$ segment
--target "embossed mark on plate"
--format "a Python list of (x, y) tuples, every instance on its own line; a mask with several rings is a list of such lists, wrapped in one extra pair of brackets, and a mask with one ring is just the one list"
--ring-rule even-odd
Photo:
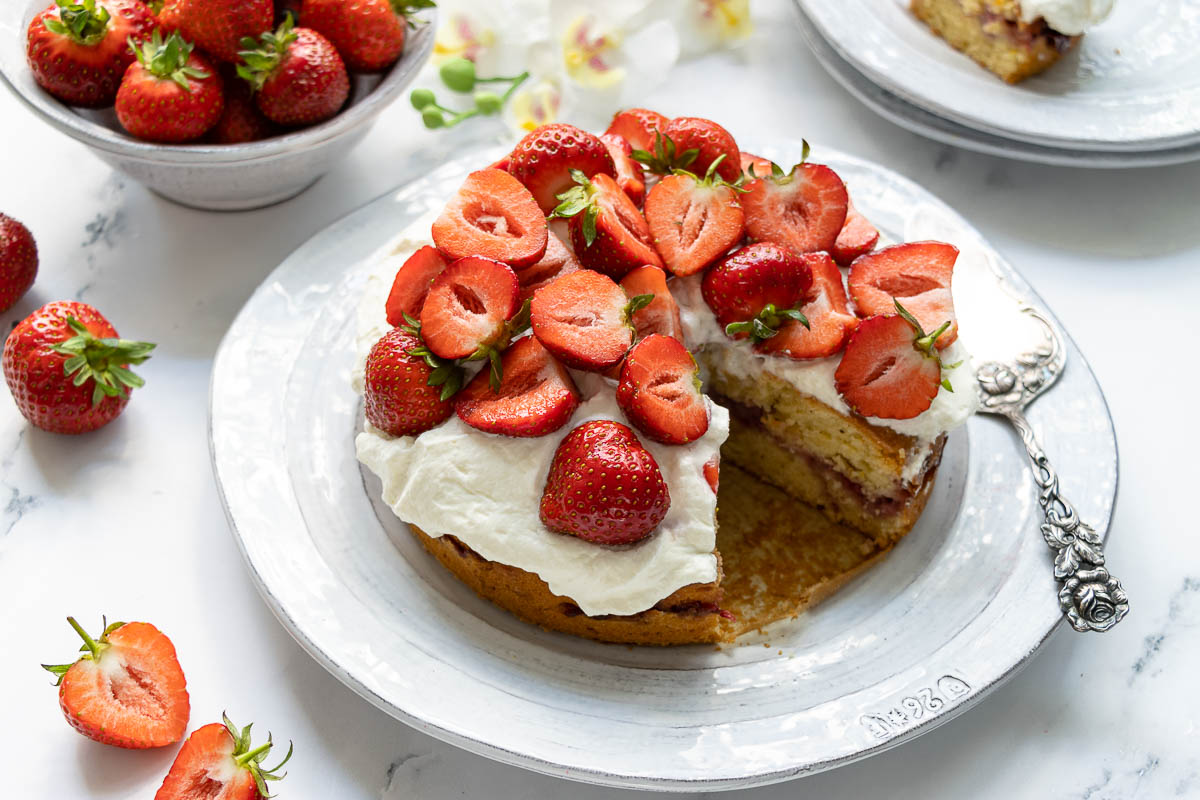
[(861, 715), (859, 722), (874, 738), (882, 741), (893, 737), (918, 724), (924, 719), (935, 716), (945, 708), (954, 704), (971, 692), (971, 686), (962, 678), (953, 674), (946, 674), (939, 678), (933, 686), (926, 687), (902, 698), (894, 705), (878, 713)]

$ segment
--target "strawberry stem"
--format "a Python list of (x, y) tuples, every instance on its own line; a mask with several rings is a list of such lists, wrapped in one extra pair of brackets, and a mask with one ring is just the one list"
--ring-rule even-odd
[(93, 407), (97, 406), (107, 397), (126, 397), (128, 389), (144, 387), (144, 380), (128, 369), (127, 365), (141, 364), (149, 358), (156, 345), (152, 343), (134, 341), (116, 338), (98, 338), (74, 317), (68, 316), (66, 320), (69, 327), (76, 335), (50, 347), (56, 353), (68, 356), (63, 365), (64, 375), (71, 378), (74, 386), (83, 386), (89, 379), (94, 382), (92, 401)]
[(111, 17), (109, 12), (104, 6), (96, 7), (96, 0), (83, 0), (73, 3), (68, 0), (56, 0), (60, 18), (47, 17), (44, 21), (45, 27), (53, 33), (69, 37), (72, 41), (87, 46), (94, 46), (104, 39), (108, 31), (108, 23)]
[(97, 658), (102, 650), (102, 645), (94, 640), (76, 620), (73, 616), (67, 616), (67, 621), (84, 641), (93, 658)]

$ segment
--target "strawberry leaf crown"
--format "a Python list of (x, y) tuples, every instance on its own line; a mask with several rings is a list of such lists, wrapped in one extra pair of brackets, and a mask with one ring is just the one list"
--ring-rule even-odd
[[(84, 654), (79, 660), (98, 660), (103, 651), (110, 646), (108, 639), (109, 634), (125, 625), (124, 621), (108, 624), (106, 618), (102, 618), (103, 631), (101, 635), (94, 640), (73, 617), (68, 616), (67, 621), (85, 642), (79, 649)], [(63, 677), (77, 661), (67, 664), (52, 665), (42, 664), (42, 668), (58, 677), (54, 686), (61, 685)]]
[(634, 149), (631, 154), (632, 158), (641, 163), (653, 173), (661, 175), (669, 174), (676, 169), (686, 169), (699, 156), (699, 149), (693, 147), (678, 153), (675, 142), (669, 137), (655, 130), (654, 152), (638, 149)]
[(417, 28), (413, 15), (421, 10), (436, 7), (436, 0), (391, 0), (391, 6), (396, 14), (403, 17), (408, 27), (413, 29)]
[[(951, 364), (943, 364), (936, 348), (936, 341), (951, 325), (951, 321), (946, 321), (933, 332), (927, 334), (914, 316), (903, 307), (899, 301), (893, 298), (894, 304), (898, 313), (913, 329), (915, 334), (913, 345), (924, 357), (936, 360), (941, 370), (954, 369), (962, 364), (961, 360)], [(944, 378), (939, 382), (947, 391), (954, 392), (951, 382), (948, 378)]]
[(235, 742), (235, 748), (231, 756), (239, 768), (247, 769), (253, 778), (260, 797), (265, 798), (274, 797), (268, 791), (267, 782), (281, 780), (286, 774), (276, 774), (293, 756), (293, 744), (289, 741), (289, 749), (282, 761), (273, 768), (263, 768), (262, 762), (274, 746), (270, 732), (266, 742), (256, 748), (252, 748), (251, 730), (252, 723), (239, 730), (223, 711), (222, 720), (226, 729)]
[(746, 177), (743, 173), (732, 183), (728, 182), (716, 172), (721, 163), (727, 158), (727, 154), (722, 154), (711, 162), (704, 175), (700, 176), (693, 172), (680, 168), (671, 169), (672, 174), (690, 178), (700, 186), (712, 188), (724, 186), (740, 193), (749, 191), (743, 187)]
[(259, 91), (270, 76), (282, 61), (291, 43), (298, 37), (294, 30), (294, 19), (289, 11), (284, 20), (276, 31), (263, 33), (258, 41), (251, 37), (243, 37), (239, 43), (244, 49), (237, 52), (244, 63), (236, 66), (238, 76), (249, 82), (254, 91)]
[(766, 179), (780, 185), (790, 183), (794, 178), (794, 173), (799, 166), (807, 162), (811, 149), (807, 140), (802, 140), (802, 156), (800, 162), (792, 166), (791, 170), (785, 173), (780, 165), (771, 160), (771, 174), (758, 175), (755, 170), (754, 163), (750, 164), (744, 175), (745, 180)]
[(172, 32), (164, 43), (160, 31), (156, 28), (149, 40), (143, 42), (140, 47), (131, 41), (130, 47), (136, 55), (138, 62), (156, 77), (173, 81), (186, 91), (192, 92), (188, 78), (203, 79), (210, 77), (210, 73), (204, 70), (189, 66), (188, 61), (195, 46), (184, 39), (176, 32)]
[(424, 360), (432, 371), (426, 382), (429, 387), (441, 387), (440, 400), (445, 401), (457, 393), (463, 385), (463, 370), (455, 360), (444, 359), (436, 355), (425, 345), (421, 332), (421, 322), (406, 312), (402, 315), (406, 323), (398, 327), (419, 339), (423, 343), (407, 351), (407, 355)]
[(94, 382), (92, 404), (95, 408), (107, 397), (127, 397), (127, 389), (144, 387), (144, 380), (126, 367), (141, 364), (149, 358), (156, 344), (115, 338), (98, 338), (73, 316), (68, 316), (66, 322), (75, 335), (60, 343), (49, 346), (52, 351), (68, 357), (63, 364), (64, 375), (71, 378), (74, 386), (83, 386), (89, 379)]
[(550, 218), (568, 218), (576, 216), (582, 212), (582, 231), (586, 246), (590, 248), (596, 237), (596, 221), (599, 209), (594, 199), (597, 191), (587, 176), (580, 170), (572, 168), (568, 172), (577, 185), (556, 196), (560, 203), (552, 212)]
[(787, 320), (795, 320), (805, 327), (810, 329), (810, 324), (808, 320), (798, 307), (785, 309), (778, 309), (774, 303), (768, 303), (758, 314), (749, 320), (731, 323), (726, 326), (725, 331), (727, 335), (732, 337), (742, 333), (748, 333), (755, 343), (761, 342), (778, 334), (780, 328)]
[(56, 34), (68, 36), (72, 41), (87, 46), (94, 46), (104, 39), (108, 30), (108, 23), (111, 18), (109, 11), (103, 6), (97, 7), (96, 0), (82, 0), (75, 2), (68, 0), (56, 0), (58, 11), (58, 18), (48, 17), (43, 21), (46, 28)]

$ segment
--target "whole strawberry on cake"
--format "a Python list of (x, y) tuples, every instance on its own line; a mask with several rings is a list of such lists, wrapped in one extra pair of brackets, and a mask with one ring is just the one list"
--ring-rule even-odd
[(847, 186), (831, 167), (807, 160), (786, 167), (741, 151), (730, 132), (711, 120), (633, 109), (618, 113), (602, 136), (560, 123), (534, 129), (505, 159), (470, 174), (443, 209), (404, 230), (373, 266), (360, 310), (356, 386), (364, 396), (365, 427), (355, 440), (359, 460), (381, 479), (383, 500), (442, 564), (480, 595), (535, 625), (603, 641), (661, 645), (725, 641), (800, 612), (882, 557), (915, 524), (930, 494), (948, 433), (975, 412), (974, 378), (958, 333), (951, 286), (958, 250), (941, 241), (880, 244), (880, 232), (851, 204)]

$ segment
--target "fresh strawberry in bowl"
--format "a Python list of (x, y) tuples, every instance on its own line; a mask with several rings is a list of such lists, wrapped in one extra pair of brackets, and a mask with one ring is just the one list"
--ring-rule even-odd
[(273, 0), (163, 0), (163, 10), (158, 13), (167, 16), (175, 27), (184, 37), (215, 58), (225, 62), (239, 63), (239, 51), (244, 49), (242, 41), (245, 37), (255, 38), (272, 29), (274, 24)]
[(158, 30), (136, 50), (137, 61), (127, 69), (116, 97), (116, 114), (122, 126), (131, 134), (147, 141), (168, 142), (183, 142), (198, 139), (215, 126), (220, 119), (224, 108), (223, 82), (212, 62), (176, 33), (170, 34), (164, 43)]
[(74, 434), (89, 432), (107, 424), (120, 415), (128, 403), (132, 389), (144, 386), (144, 381), (128, 368), (148, 359), (155, 344), (119, 339), (115, 329), (97, 309), (81, 302), (61, 301), (44, 305), (14, 327), (5, 341), (2, 361), (5, 378), (19, 411), (36, 427), (55, 433)]
[(288, 126), (310, 125), (329, 119), (338, 113), (348, 98), (350, 86), (346, 68), (336, 48), (323, 36), (312, 29), (295, 26), (289, 16), (277, 30), (264, 33), (258, 41), (248, 37), (242, 40), (242, 49), (238, 54), (243, 63), (237, 66), (238, 75), (249, 82), (255, 93), (255, 104), (267, 118), (278, 124)]
[(300, 5), (299, 18), (303, 20), (304, 25), (321, 33), (335, 46), (350, 70), (360, 72), (379, 72), (392, 65), (401, 56), (412, 11), (428, 7), (433, 3), (396, 0), (304, 0)]
[(60, 707), (69, 724), (83, 735), (101, 743), (132, 749), (162, 747), (178, 742), (185, 733), (190, 712), (190, 703), (185, 680), (173, 643), (153, 625), (143, 622), (106, 624), (101, 634), (94, 638), (71, 616), (66, 619), (83, 640), (82, 656), (70, 664), (42, 665), (45, 669), (58, 677)]

